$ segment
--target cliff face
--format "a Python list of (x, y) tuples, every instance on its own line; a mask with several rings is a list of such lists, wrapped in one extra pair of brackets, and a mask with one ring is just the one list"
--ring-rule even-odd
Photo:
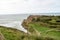
[(51, 27), (50, 28), (54, 27), (52, 28), (60, 28), (59, 25), (60, 27), (60, 20), (59, 22), (60, 18), (59, 16), (47, 16), (41, 15), (43, 16), (37, 15), (31, 15), (26, 19), (24, 20), (22, 24), (23, 24), (23, 26), (27, 28), (29, 24), (30, 23), (39, 22), (39, 25)]
[(23, 23), (22, 21), (22, 26), (29, 31), (29, 32), (38, 36), (40, 35), (40, 33), (32, 27), (28, 25), (30, 24), (28, 23), (31, 23), (33, 19), (36, 19), (41, 16), (35, 15), (31, 15), (26, 19), (24, 19)]
[(22, 26), (26, 28), (27, 29), (29, 23), (33, 21), (35, 19), (39, 18), (41, 16), (39, 15), (30, 15), (26, 20), (25, 18), (22, 24)]
[(27, 19), (28, 23), (29, 22), (33, 21), (33, 19), (36, 19), (40, 17), (40, 15), (30, 15)]

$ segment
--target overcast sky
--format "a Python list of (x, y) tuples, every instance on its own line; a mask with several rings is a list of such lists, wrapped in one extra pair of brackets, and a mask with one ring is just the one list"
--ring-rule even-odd
[(0, 14), (10, 14), (23, 13), (23, 14), (28, 13), (60, 13), (60, 0), (0, 0)]

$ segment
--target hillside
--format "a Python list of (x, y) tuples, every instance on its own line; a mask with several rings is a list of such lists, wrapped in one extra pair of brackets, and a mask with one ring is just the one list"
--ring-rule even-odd
[[(35, 33), (32, 29), (32, 28), (37, 31), (38, 31), (39, 34), (40, 32), (40, 36), (47, 37), (48, 38), (53, 38), (55, 40), (60, 40), (59, 36), (60, 38), (60, 16), (46, 16), (42, 15), (44, 16), (36, 15), (31, 15), (26, 19), (25, 19), (22, 25), (28, 30), (31, 32), (34, 32), (35, 35)], [(51, 40), (53, 39), (49, 39)], [(47, 39), (46, 38), (46, 40), (47, 40)]]
[(5, 40), (21, 40), (23, 36), (24, 38), (25, 34), (22, 32), (16, 29), (8, 28), (1, 26), (0, 27), (0, 31), (3, 36), (4, 36)]
[[(2, 34), (2, 36), (0, 35), (0, 40), (45, 40), (47, 37), (38, 36), (37, 34), (32, 34), (30, 35), (30, 34), (26, 34), (16, 29), (12, 29), (12, 28), (6, 28), (6, 27), (0, 26), (0, 32)], [(2, 37), (3, 36), (3, 37)], [(48, 38), (49, 39), (49, 38)], [(52, 39), (52, 38), (51, 38)]]

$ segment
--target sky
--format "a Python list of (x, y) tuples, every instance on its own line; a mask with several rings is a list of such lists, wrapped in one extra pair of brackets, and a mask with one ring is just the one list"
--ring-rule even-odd
[(0, 14), (24, 14), (37, 13), (60, 13), (60, 0), (0, 0)]

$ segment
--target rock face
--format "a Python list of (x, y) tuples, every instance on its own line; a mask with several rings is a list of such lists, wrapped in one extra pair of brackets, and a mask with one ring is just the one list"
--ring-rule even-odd
[[(24, 21), (22, 22), (22, 26), (34, 35), (34, 34), (37, 35), (37, 36), (41, 34), (36, 30), (34, 28), (31, 27), (29, 25), (30, 22), (32, 22), (33, 19), (37, 19), (38, 17), (40, 17), (39, 15), (31, 15), (27, 19), (24, 19)], [(37, 34), (38, 34), (38, 35)]]
[(27, 19), (28, 22), (30, 22), (34, 19), (32, 18), (36, 19), (40, 17), (40, 15), (30, 15)]
[(40, 15), (30, 15), (28, 18), (23, 21), (24, 22), (28, 23), (27, 24), (31, 22), (33, 19), (33, 18), (36, 19), (40, 17)]
[(22, 26), (26, 28), (27, 29), (29, 23), (32, 22), (33, 19), (36, 19), (40, 17), (40, 15), (30, 15), (29, 17), (22, 22)]
[(0, 40), (5, 40), (3, 35), (2, 34), (1, 32), (0, 34)]

